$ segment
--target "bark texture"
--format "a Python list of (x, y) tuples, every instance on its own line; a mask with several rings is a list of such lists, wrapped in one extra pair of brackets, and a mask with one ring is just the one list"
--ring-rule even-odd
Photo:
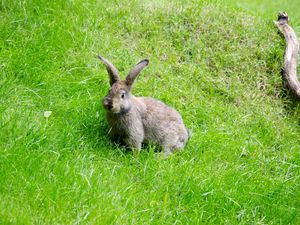
[(287, 13), (281, 11), (278, 15), (278, 20), (273, 22), (277, 25), (277, 26), (280, 31), (284, 36), (286, 42), (286, 46), (284, 58), (283, 74), (283, 78), (286, 85), (288, 89), (290, 89), (293, 94), (294, 94), (296, 98), (300, 100), (300, 84), (297, 78), (297, 61), (298, 57), (299, 45), (297, 37), (293, 29), (288, 24), (289, 19)]

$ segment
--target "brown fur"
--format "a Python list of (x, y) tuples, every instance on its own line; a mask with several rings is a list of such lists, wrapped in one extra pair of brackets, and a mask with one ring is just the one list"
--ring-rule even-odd
[(113, 135), (120, 137), (134, 150), (140, 150), (143, 142), (148, 141), (156, 143), (162, 147), (166, 155), (171, 153), (174, 150), (182, 149), (185, 145), (189, 137), (189, 134), (180, 115), (177, 111), (158, 100), (148, 97), (135, 97), (130, 92), (133, 82), (141, 70), (149, 64), (148, 60), (143, 60), (136, 65), (129, 73), (123, 82), (119, 77), (116, 68), (107, 60), (100, 56), (98, 56), (104, 63), (110, 76), (110, 81), (114, 81), (111, 85), (109, 92), (103, 101), (103, 105), (106, 110), (106, 115), (108, 123), (111, 128)]

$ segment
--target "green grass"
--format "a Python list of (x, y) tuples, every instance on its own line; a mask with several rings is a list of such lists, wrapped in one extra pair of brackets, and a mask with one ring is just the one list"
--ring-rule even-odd
[[(300, 138), (300, 104), (291, 98), (282, 85), (280, 72), (284, 51), (284, 42), (271, 21), (276, 19), (277, 11), (287, 11), (296, 32), (300, 37), (299, 0), (249, 1), (169, 1), (165, 0), (145, 1), (36, 1), (19, 1), (7, 0), (0, 2), (0, 217), (0, 224), (300, 224)], [(108, 79), (104, 66), (95, 58), (96, 53), (100, 53), (116, 65), (123, 77), (139, 59), (150, 58), (150, 65), (141, 74), (133, 90), (134, 94), (155, 97), (176, 108), (182, 115), (187, 126), (194, 134), (183, 152), (161, 161), (157, 156), (154, 146), (146, 146), (137, 158), (122, 146), (118, 146), (110, 141), (101, 100), (109, 88)], [(44, 111), (53, 111), (49, 118), (44, 117)]]

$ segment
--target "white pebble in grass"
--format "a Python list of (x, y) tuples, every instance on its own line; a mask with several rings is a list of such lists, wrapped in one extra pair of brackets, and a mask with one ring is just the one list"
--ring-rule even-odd
[(45, 111), (44, 113), (44, 117), (47, 118), (49, 118), (52, 113), (52, 111)]

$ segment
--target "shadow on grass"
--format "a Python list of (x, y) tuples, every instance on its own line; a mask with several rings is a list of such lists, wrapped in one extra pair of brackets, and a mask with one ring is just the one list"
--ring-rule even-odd
[(289, 90), (285, 87), (283, 85), (283, 87), (280, 94), (280, 98), (284, 103), (284, 107), (285, 111), (288, 116), (292, 116), (296, 118), (297, 118), (297, 122), (299, 126), (300, 124), (300, 100), (296, 98), (294, 94)]
[(88, 114), (88, 116), (83, 117), (80, 129), (81, 136), (82, 136), (86, 144), (91, 148), (96, 151), (106, 153), (109, 151), (114, 151), (115, 154), (121, 154), (119, 155), (129, 154), (132, 152), (130, 148), (126, 147), (125, 143), (119, 138), (112, 138), (109, 132), (109, 128), (105, 118), (104, 112), (100, 110), (99, 116), (95, 117), (89, 116), (94, 112)]

